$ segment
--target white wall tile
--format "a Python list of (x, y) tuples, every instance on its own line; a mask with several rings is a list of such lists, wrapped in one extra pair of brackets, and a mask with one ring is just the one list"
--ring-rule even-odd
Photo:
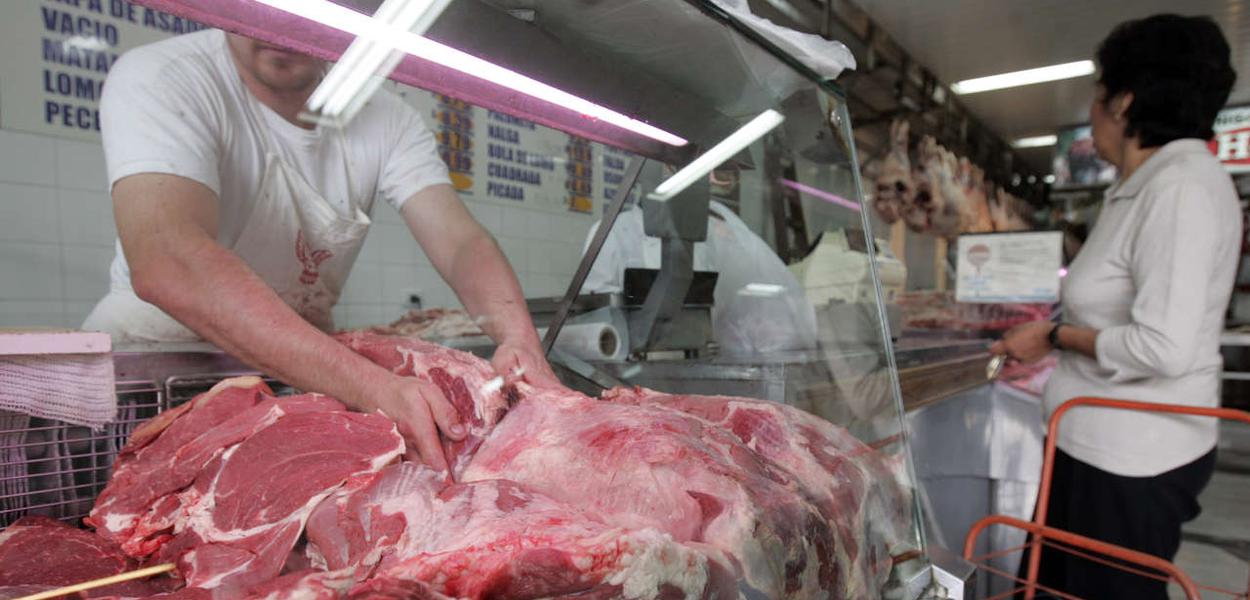
[(340, 296), (340, 303), (380, 303), (382, 299), (382, 265), (378, 263), (363, 262), (358, 260), (355, 264)]
[(389, 305), (402, 304), (406, 302), (408, 294), (415, 292), (420, 295), (425, 306), (435, 306), (430, 303), (430, 298), (443, 290), (448, 289), (446, 285), (432, 268), (428, 267), (408, 265), (384, 265), (381, 273), (382, 279), (381, 296), (378, 301), (379, 304)]
[(34, 301), (16, 301), (0, 300), (0, 327), (62, 327), (66, 326), (61, 302), (48, 300)]
[(36, 184), (50, 186), (55, 185), (56, 177), (57, 161), (54, 138), (6, 130), (0, 130), (0, 182)]
[(357, 257), (357, 264), (364, 262), (382, 263), (382, 243), (377, 224), (371, 227), (360, 252)]
[(54, 188), (31, 185), (0, 183), (0, 240), (7, 241), (37, 242), (54, 243), (59, 241), (56, 193)]
[(56, 182), (58, 187), (63, 188), (108, 192), (109, 188), (103, 150), (101, 143), (58, 139), (56, 143)]
[(57, 302), (56, 314), (61, 312), (60, 302), (62, 297), (61, 262), (61, 250), (57, 244), (22, 242), (0, 242), (0, 292), (0, 300), (52, 300)]
[(423, 253), (409, 231), (404, 226), (383, 223), (375, 226), (370, 235), (379, 237), (380, 246), (379, 250), (381, 254), (380, 261), (386, 264), (413, 264), (425, 260)]
[(90, 301), (68, 301), (64, 302), (64, 314), (65, 312), (64, 326), (70, 328), (78, 328), (94, 308), (96, 304), (96, 300)]
[(89, 301), (101, 298), (109, 290), (109, 269), (115, 253), (113, 246), (65, 244), (63, 248), (63, 271), (64, 299)]
[(562, 266), (568, 263), (569, 246), (563, 243), (540, 240), (533, 240), (528, 242), (529, 271), (536, 273), (547, 274), (558, 273), (562, 271)]
[(466, 206), (475, 219), (486, 229), (494, 235), (500, 235), (502, 212), (499, 207), (486, 203), (478, 201), (466, 201)]
[(586, 239), (592, 226), (599, 220), (597, 219), (580, 215), (566, 215), (565, 220), (564, 239), (568, 241), (576, 244), (579, 250), (585, 245)]
[(544, 211), (529, 211), (527, 218), (527, 232), (525, 237), (532, 239), (551, 240), (556, 234), (555, 232), (560, 229), (559, 224), (555, 221), (563, 221), (563, 215)]
[(398, 225), (406, 227), (406, 224), (400, 212), (396, 210), (384, 200), (379, 197), (376, 201), (371, 217), (375, 223), (384, 223), (390, 225)]
[(531, 211), (525, 208), (510, 206), (499, 206), (501, 222), (498, 230), (495, 235), (500, 236), (518, 238), (530, 238), (528, 215)]
[(341, 302), (332, 308), (332, 317), (335, 323), (335, 327), (341, 329), (349, 328), (352, 326), (348, 321), (347, 306)]
[(507, 237), (497, 237), (498, 244), (515, 271), (524, 271), (529, 269), (528, 248), (528, 242), (522, 239)]
[(350, 324), (346, 326), (354, 328), (383, 324), (393, 321), (399, 315), (384, 314), (385, 312), (381, 306), (376, 304), (348, 304), (346, 310), (346, 320)]
[(60, 210), (60, 239), (65, 243), (75, 244), (112, 245), (116, 239), (116, 230), (111, 198), (108, 194), (102, 191), (90, 191), (67, 189), (60, 189), (57, 193)]

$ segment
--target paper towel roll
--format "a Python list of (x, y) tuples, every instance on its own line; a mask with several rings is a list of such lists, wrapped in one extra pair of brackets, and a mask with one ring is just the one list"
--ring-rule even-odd
[[(561, 330), (554, 347), (584, 360), (625, 360), (629, 350), (625, 347), (622, 337), (612, 323), (592, 323), (566, 324)], [(539, 328), (539, 338), (545, 337), (546, 328)]]

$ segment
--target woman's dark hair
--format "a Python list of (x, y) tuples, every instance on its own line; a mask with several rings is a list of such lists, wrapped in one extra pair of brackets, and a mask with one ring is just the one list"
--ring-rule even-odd
[(1217, 113), (1225, 105), (1236, 77), (1230, 63), (1229, 47), (1218, 25), (1207, 16), (1187, 17), (1171, 14), (1162, 14), (1119, 24), (1099, 46), (1096, 57), (1101, 70), (1100, 83), (1106, 90), (1105, 102), (1124, 92), (1132, 92), (1133, 100), (1126, 114), (1127, 120), (1126, 135), (1139, 137), (1141, 147), (1156, 147), (1181, 138), (1210, 139), (1214, 134), (1212, 126)]

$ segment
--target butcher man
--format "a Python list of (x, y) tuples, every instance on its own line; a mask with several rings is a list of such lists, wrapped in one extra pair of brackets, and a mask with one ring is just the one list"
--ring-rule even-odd
[(334, 328), (331, 313), (365, 237), (376, 195), (398, 210), (428, 259), (499, 346), (491, 362), (502, 376), (521, 374), (533, 385), (557, 384), (542, 352), (515, 274), (491, 235), (472, 218), (452, 188), (432, 135), (414, 110), (388, 91), (379, 91), (345, 128), (314, 127), (296, 117), (326, 71), (324, 62), (221, 30), (204, 30), (130, 50), (111, 70), (101, 102), (102, 133), (119, 241), (111, 272), (111, 289), (88, 317), (83, 328), (105, 331), (125, 341), (208, 341), (257, 369), (304, 390), (328, 394), (361, 411), (381, 410), (394, 419), (410, 445), (410, 457), (444, 469), (440, 435), (459, 440), (466, 432), (455, 411), (434, 385), (395, 375), (348, 350), (326, 334)]

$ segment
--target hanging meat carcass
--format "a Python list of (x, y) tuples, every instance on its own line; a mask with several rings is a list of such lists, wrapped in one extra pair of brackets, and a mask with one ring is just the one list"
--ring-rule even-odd
[(917, 183), (913, 201), (904, 207), (904, 218), (910, 229), (917, 232), (931, 232), (944, 237), (953, 237), (959, 233), (963, 195), (956, 178), (958, 159), (930, 136), (924, 136), (919, 148), (915, 179)]
[(873, 201), (874, 208), (885, 223), (892, 224), (902, 216), (903, 207), (911, 202), (915, 189), (908, 147), (909, 133), (909, 124), (903, 120), (894, 120), (890, 126), (890, 147), (888, 153), (874, 164), (874, 177), (876, 189)]
[(994, 228), (991, 218), (983, 170), (972, 163), (966, 158), (961, 158), (959, 166), (959, 179), (966, 201), (961, 230), (965, 232), (978, 233), (992, 232)]
[(969, 203), (958, 178), (959, 166), (959, 158), (944, 147), (937, 145), (938, 165), (934, 172), (937, 184), (940, 188), (943, 201), (940, 205), (934, 207), (934, 211), (930, 218), (933, 233), (941, 237), (950, 239), (956, 237), (962, 230)]

